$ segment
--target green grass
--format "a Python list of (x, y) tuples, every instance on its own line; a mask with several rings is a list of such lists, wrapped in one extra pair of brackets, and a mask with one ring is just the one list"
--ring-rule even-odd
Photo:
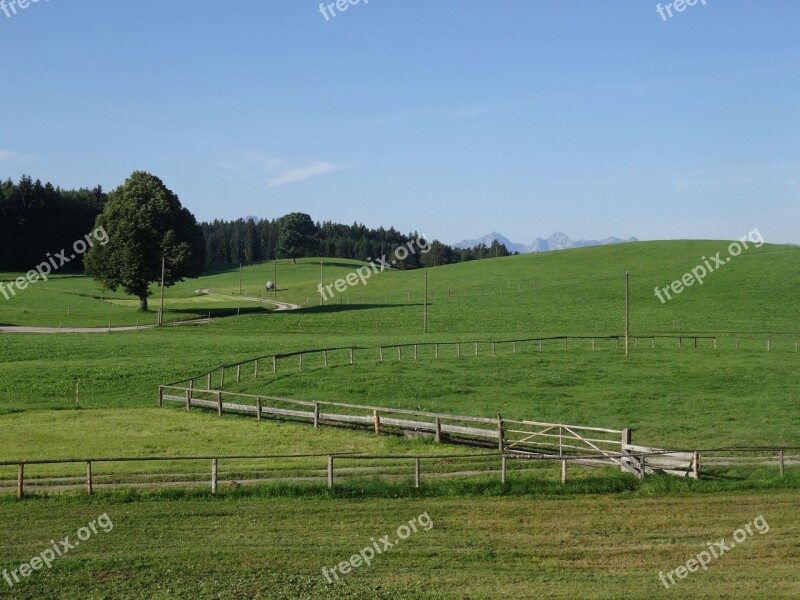
[[(507, 344), (457, 356), (421, 347), (417, 361), (389, 353), (381, 364), (375, 350), (357, 350), (355, 366), (336, 354), (324, 369), (319, 356), (307, 356), (301, 372), (294, 358), (280, 361), (278, 373), (226, 383), (226, 389), (484, 416), (518, 417), (634, 430), (634, 442), (655, 446), (797, 445), (800, 438), (797, 299), (800, 288), (800, 250), (772, 245), (748, 252), (663, 305), (652, 294), (728, 244), (706, 241), (637, 243), (483, 261), (429, 269), (430, 334), (422, 334), (423, 271), (382, 273), (318, 306), (319, 260), (278, 263), (278, 300), (300, 304), (303, 310), (281, 313), (239, 298), (239, 270), (217, 272), (167, 289), (167, 320), (243, 312), (208, 324), (100, 334), (1, 335), (0, 360), (0, 459), (129, 455), (363, 452), (396, 454), (470, 452), (466, 449), (347, 430), (265, 421), (155, 405), (158, 384), (184, 379), (232, 362), (273, 353), (334, 346), (378, 346), (404, 342), (509, 339), (556, 335), (618, 335), (624, 330), (624, 271), (631, 271), (631, 322), (633, 335), (718, 335), (718, 349), (703, 341), (697, 349), (663, 338), (653, 350), (644, 340), (627, 361), (613, 342), (572, 341), (566, 351), (556, 343), (520, 345), (515, 355)], [(102, 490), (91, 500), (81, 491), (14, 501), (8, 493), (0, 496), (0, 527), (9, 534), (0, 547), (0, 568), (11, 568), (107, 510), (116, 530), (103, 534), (17, 588), (0, 592), (14, 598), (363, 597), (447, 598), (451, 597), (638, 598), (665, 592), (693, 598), (797, 597), (798, 475), (793, 465), (781, 481), (772, 467), (716, 469), (700, 482), (650, 476), (642, 483), (616, 471), (571, 470), (571, 480), (562, 488), (553, 464), (513, 474), (506, 487), (492, 474), (449, 480), (429, 479), (415, 492), (407, 474), (398, 479), (342, 478), (332, 494), (320, 483), (243, 486), (211, 499), (206, 489)], [(0, 298), (0, 323), (58, 327), (129, 325), (155, 321), (155, 312), (139, 314), (134, 298), (99, 292), (88, 278), (62, 277), (35, 284), (10, 301)], [(329, 587), (319, 575), (321, 567), (347, 558), (369, 536), (382, 535), (426, 509), (437, 525), (432, 532), (414, 538), (379, 563)], [(668, 592), (658, 585), (657, 571), (674, 569), (697, 553), (699, 544), (727, 535), (762, 512), (773, 528)], [(246, 477), (253, 469), (298, 475), (317, 474), (323, 466), (313, 459), (292, 463), (222, 465), (224, 477)], [(242, 295), (260, 296), (274, 269), (271, 263), (242, 269)], [(178, 470), (189, 478), (204, 479), (208, 464), (151, 464), (150, 477)], [(29, 477), (81, 476), (83, 465), (29, 467)], [(96, 465), (94, 472), (112, 482), (141, 471), (141, 465)], [(326, 261), (325, 282), (347, 275), (359, 264), (352, 261)], [(201, 287), (231, 296), (222, 298), (195, 295)], [(13, 482), (15, 469), (4, 468), (0, 479)]]
[[(564, 497), (508, 497), (360, 499), (326, 498), (195, 498), (116, 500), (39, 499), (21, 503), (0, 503), (3, 519), (12, 524), (0, 549), (0, 566), (12, 570), (49, 546), (52, 539), (75, 538), (77, 530), (106, 513), (114, 529), (97, 533), (54, 563), (51, 570), (38, 571), (4, 595), (20, 599), (59, 598), (287, 598), (550, 598), (649, 598), (668, 593), (682, 598), (795, 598), (800, 593), (798, 495), (792, 491), (750, 492), (658, 498), (616, 495)], [(657, 575), (674, 570), (712, 542), (726, 537), (761, 514), (769, 525), (769, 532), (755, 535), (711, 563), (707, 572), (693, 573), (667, 593)], [(398, 527), (426, 512), (434, 527), (417, 533), (330, 585), (321, 574), (388, 533), (393, 542)]]

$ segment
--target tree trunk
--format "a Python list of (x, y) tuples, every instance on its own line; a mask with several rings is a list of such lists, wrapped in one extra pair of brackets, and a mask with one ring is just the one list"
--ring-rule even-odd
[(145, 294), (139, 296), (139, 310), (142, 311), (148, 311), (148, 304), (147, 295)]

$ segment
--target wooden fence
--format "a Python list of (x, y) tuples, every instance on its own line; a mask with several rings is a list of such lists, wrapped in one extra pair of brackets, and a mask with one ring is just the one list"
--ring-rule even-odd
[[(356, 358), (383, 361), (423, 358), (437, 358), (447, 355), (456, 357), (485, 354), (495, 355), (504, 351), (513, 354), (524, 351), (541, 351), (552, 348), (569, 349), (581, 344), (594, 351), (610, 344), (616, 349), (624, 346), (625, 335), (603, 336), (561, 336), (529, 338), (510, 340), (447, 342), (430, 342), (369, 346), (356, 346), (334, 347), (265, 355), (234, 363), (224, 364), (208, 372), (168, 384), (172, 386), (185, 384), (193, 388), (203, 388), (207, 390), (224, 389), (226, 381), (234, 380), (238, 383), (244, 377), (257, 378), (265, 373), (275, 374), (281, 369), (289, 368), (302, 369), (306, 366), (328, 367), (334, 364), (355, 364)], [(630, 344), (635, 350), (641, 344), (653, 349), (660, 342), (670, 340), (679, 347), (687, 345), (696, 348), (702, 343), (708, 348), (717, 348), (717, 337), (697, 335), (643, 335), (630, 337)]]
[[(90, 458), (24, 460), (0, 461), (0, 466), (17, 466), (18, 474), (15, 487), (17, 498), (22, 499), (26, 494), (25, 466), (86, 464), (86, 476), (83, 482), (76, 482), (74, 477), (59, 477), (55, 487), (50, 480), (32, 479), (34, 490), (73, 489), (85, 486), (87, 493), (92, 496), (96, 488), (171, 487), (194, 487), (210, 485), (211, 494), (217, 494), (222, 483), (237, 487), (243, 484), (275, 483), (326, 482), (329, 489), (334, 488), (334, 481), (342, 477), (373, 477), (406, 478), (413, 474), (414, 487), (420, 488), (423, 476), (431, 479), (452, 477), (499, 476), (501, 483), (509, 483), (509, 462), (550, 462), (560, 465), (561, 484), (567, 483), (568, 465), (585, 466), (607, 466), (623, 459), (636, 467), (633, 471), (641, 480), (646, 474), (666, 472), (657, 466), (660, 461), (678, 460), (672, 457), (666, 458), (665, 454), (686, 454), (682, 452), (646, 452), (634, 453), (632, 446), (629, 453), (566, 456), (518, 452), (510, 453), (493, 452), (489, 453), (426, 455), (367, 455), (355, 453), (273, 455), (246, 455)], [(167, 479), (156, 473), (158, 480), (146, 483), (138, 482), (118, 482), (124, 476), (133, 479), (140, 477), (140, 473), (116, 474), (114, 483), (97, 483), (98, 476), (93, 472), (93, 464), (156, 462), (181, 462), (202, 461), (210, 464), (210, 475), (203, 480)], [(762, 465), (777, 467), (782, 478), (785, 474), (785, 467), (800, 465), (799, 447), (776, 448), (725, 448), (700, 450), (688, 452), (693, 458), (691, 475), (699, 479), (700, 455), (704, 464)], [(242, 482), (221, 477), (221, 462), (279, 460), (293, 460), (316, 459), (325, 460), (324, 474), (298, 477), (260, 477)], [(359, 468), (342, 467), (341, 463), (364, 462), (380, 460), (380, 464)], [(778, 453), (772, 460), (765, 460), (763, 455), (767, 452)], [(400, 471), (387, 463), (399, 463)], [(460, 465), (470, 460), (467, 471)], [(527, 469), (523, 468), (510, 471), (519, 474)], [(426, 470), (422, 466), (440, 462)], [(750, 453), (761, 456), (733, 456)], [(8, 489), (0, 479), (0, 489)], [(790, 458), (786, 456), (788, 452), (795, 452)]]
[(193, 407), (216, 410), (220, 416), (226, 412), (252, 414), (259, 420), (266, 416), (288, 418), (312, 424), (316, 429), (324, 424), (345, 425), (373, 430), (377, 434), (384, 432), (397, 432), (412, 436), (427, 435), (440, 442), (445, 439), (485, 446), (495, 446), (499, 451), (564, 455), (598, 454), (610, 456), (610, 461), (622, 467), (624, 463), (617, 457), (623, 452), (624, 444), (630, 441), (630, 431), (581, 426), (505, 419), (500, 414), (495, 418), (478, 417), (337, 402), (299, 400), (272, 396), (197, 389), (172, 385), (159, 387), (159, 407), (166, 402), (179, 403), (189, 410)]

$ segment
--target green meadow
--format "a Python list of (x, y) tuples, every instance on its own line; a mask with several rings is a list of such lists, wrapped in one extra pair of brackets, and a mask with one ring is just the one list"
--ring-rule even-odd
[[(0, 301), (0, 326), (106, 328), (105, 333), (0, 333), (0, 460), (130, 456), (339, 453), (465, 455), (465, 465), (483, 470), (475, 449), (350, 430), (302, 425), (156, 405), (158, 385), (199, 375), (219, 366), (270, 354), (328, 347), (358, 347), (352, 367), (344, 352), (333, 353), (328, 367), (311, 354), (300, 371), (296, 359), (282, 359), (274, 376), (269, 369), (225, 386), (235, 391), (453, 413), (634, 429), (634, 444), (681, 448), (800, 445), (800, 356), (799, 352), (800, 249), (773, 245), (750, 249), (662, 305), (652, 290), (666, 286), (728, 245), (721, 241), (678, 241), (627, 244), (494, 259), (428, 269), (428, 333), (423, 333), (424, 271), (381, 272), (320, 304), (317, 284), (331, 284), (362, 265), (354, 261), (311, 259), (254, 265), (209, 273), (165, 290), (166, 322), (215, 317), (211, 321), (145, 329), (156, 321), (159, 290), (154, 286), (149, 313), (140, 313), (133, 297), (100, 291), (89, 277), (55, 277)], [(115, 525), (12, 588), (0, 579), (0, 597), (27, 598), (389, 598), (648, 598), (661, 593), (694, 598), (791, 598), (800, 595), (797, 465), (790, 463), (782, 480), (775, 469), (732, 469), (722, 476), (693, 482), (655, 476), (642, 481), (612, 470), (577, 469), (564, 487), (554, 465), (517, 471), (505, 487), (492, 472), (472, 478), (432, 478), (416, 491), (404, 466), (394, 480), (347, 478), (331, 493), (321, 480), (226, 489), (213, 499), (206, 489), (207, 464), (148, 463), (149, 477), (179, 471), (199, 485), (180, 489), (98, 489), (91, 499), (82, 491), (42, 491), (18, 502), (10, 491), (0, 495), (0, 569), (12, 569), (104, 512)], [(657, 576), (686, 562), (706, 543), (727, 535), (762, 513), (771, 527), (667, 592)], [(323, 566), (332, 566), (426, 510), (436, 525), (331, 585), (320, 575)], [(321, 478), (324, 457), (256, 465), (226, 464), (226, 475), (244, 480), (254, 473)], [(381, 363), (377, 348), (395, 343), (483, 341), (476, 356), (471, 342), (458, 357), (448, 345), (435, 357), (431, 346), (420, 346), (417, 358), (388, 353)], [(613, 337), (624, 333), (625, 272), (630, 272), (631, 334), (637, 341), (627, 359)], [(81, 476), (82, 465), (32, 467), (25, 475), (42, 481)], [(120, 482), (145, 467), (111, 462), (95, 468), (107, 482)], [(497, 345), (495, 355), (487, 341), (575, 336), (566, 349), (560, 341)], [(276, 299), (302, 308), (283, 312), (246, 298)], [(0, 467), (0, 486), (13, 487), (16, 467)], [(266, 292), (263, 284), (277, 273), (278, 292)], [(677, 337), (705, 336), (696, 345)], [(138, 325), (139, 330), (120, 332), (113, 327)]]

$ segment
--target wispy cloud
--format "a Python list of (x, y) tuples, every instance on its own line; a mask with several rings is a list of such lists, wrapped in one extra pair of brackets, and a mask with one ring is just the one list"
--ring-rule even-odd
[(306, 161), (305, 164), (299, 165), (286, 159), (251, 151), (247, 151), (240, 154), (232, 160), (218, 163), (221, 168), (238, 177), (250, 180), (273, 187), (299, 182), (309, 178), (337, 171), (340, 167), (328, 161)]
[(0, 162), (7, 161), (11, 161), (30, 160), (30, 157), (24, 155), (10, 150), (0, 149)]
[(322, 161), (318, 161), (306, 167), (289, 169), (278, 175), (269, 179), (267, 184), (271, 187), (278, 186), (301, 181), (312, 177), (335, 171), (336, 167), (331, 163)]

